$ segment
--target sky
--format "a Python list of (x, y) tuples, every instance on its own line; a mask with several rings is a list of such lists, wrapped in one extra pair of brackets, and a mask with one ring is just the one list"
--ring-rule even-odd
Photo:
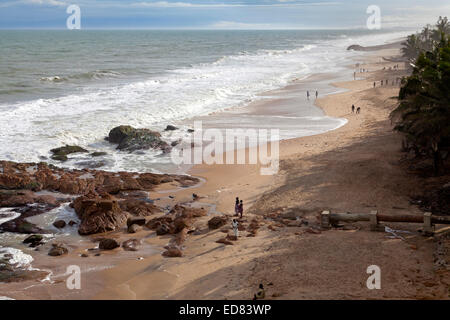
[(450, 17), (450, 0), (306, 0), (302, 1), (292, 0), (125, 0), (0, 0), (0, 29), (66, 29), (66, 19), (71, 15), (66, 12), (69, 5), (77, 5), (81, 8), (81, 29), (265, 29), (333, 29), (364, 28), (369, 15), (366, 11), (369, 5), (378, 5), (381, 11), (381, 28), (389, 29), (396, 28), (419, 28), (428, 23), (434, 23), (440, 15)]

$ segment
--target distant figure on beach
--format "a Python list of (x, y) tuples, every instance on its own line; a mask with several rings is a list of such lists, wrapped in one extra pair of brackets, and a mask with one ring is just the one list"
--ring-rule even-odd
[(318, 93), (317, 89), (315, 93), (316, 99), (318, 98)]
[(373, 85), (374, 89), (376, 86), (376, 82), (374, 82)]
[(235, 216), (238, 216), (239, 214), (239, 197), (236, 197), (235, 204)]
[(383, 80), (381, 80), (381, 86), (383, 86)]
[(240, 218), (244, 217), (243, 216), (243, 200), (240, 200), (239, 206), (239, 210)]
[(233, 219), (232, 222), (232, 226), (234, 234), (234, 235), (237, 239), (238, 235), (238, 231), (239, 221), (238, 223), (237, 219)]
[(352, 108), (352, 112), (353, 114), (355, 110), (355, 106), (353, 104), (352, 106), (351, 110)]
[(356, 114), (359, 114), (361, 110), (361, 109), (359, 106), (356, 111)]
[(258, 292), (254, 295), (253, 300), (262, 299), (266, 298), (265, 297), (265, 291), (263, 285), (264, 284), (259, 284), (259, 288)]
[(307, 93), (307, 98), (309, 101), (310, 94), (308, 90)]

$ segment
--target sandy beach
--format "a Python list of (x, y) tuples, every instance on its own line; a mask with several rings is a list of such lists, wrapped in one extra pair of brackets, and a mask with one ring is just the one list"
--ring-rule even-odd
[[(405, 239), (389, 238), (387, 233), (370, 231), (368, 223), (352, 223), (328, 230), (320, 230), (319, 214), (324, 210), (335, 212), (369, 212), (373, 210), (390, 214), (423, 214), (418, 207), (410, 203), (410, 197), (421, 192), (422, 179), (407, 172), (401, 162), (401, 137), (392, 131), (389, 114), (395, 105), (399, 86), (391, 84), (392, 80), (407, 74), (402, 63), (398, 71), (388, 70), (395, 64), (382, 58), (398, 56), (399, 46), (378, 47), (375, 51), (363, 53), (355, 62), (370, 72), (356, 74), (356, 80), (332, 83), (340, 93), (321, 96), (313, 102), (328, 116), (347, 120), (346, 124), (335, 130), (316, 135), (280, 141), (280, 170), (276, 175), (260, 175), (260, 165), (195, 165), (188, 173), (203, 180), (197, 187), (172, 190), (167, 185), (151, 193), (157, 205), (172, 205), (176, 203), (190, 203), (194, 206), (207, 208), (210, 214), (195, 220), (196, 231), (185, 237), (183, 258), (164, 258), (160, 253), (170, 240), (171, 236), (156, 236), (154, 231), (142, 230), (132, 237), (142, 239), (146, 249), (117, 258), (124, 253), (110, 252), (104, 256), (87, 258), (86, 266), (111, 265), (103, 270), (95, 270), (85, 273), (82, 279), (82, 290), (66, 291), (62, 265), (53, 283), (10, 283), (0, 286), (0, 296), (22, 299), (251, 299), (260, 282), (265, 285), (267, 299), (449, 299), (449, 274), (435, 272), (433, 257), (435, 242), (417, 232), (421, 224), (388, 224), (391, 228), (409, 232), (401, 234)], [(234, 200), (237, 195), (244, 201), (244, 217), (240, 221), (240, 237), (230, 245), (215, 242), (231, 232), (231, 225), (209, 231), (207, 222), (214, 213), (222, 213), (230, 217), (234, 214)], [(381, 267), (381, 290), (369, 290), (366, 285), (367, 269), (371, 264)], [(79, 254), (91, 246), (87, 241), (80, 244), (66, 257), (58, 257), (64, 265), (79, 261)], [(274, 106), (282, 102), (264, 100), (248, 107), (251, 112), (276, 112)], [(297, 80), (277, 94), (302, 91), (300, 95), (304, 96), (302, 80)], [(34, 266), (41, 269), (55, 267), (50, 262), (37, 260)], [(352, 104), (362, 109), (359, 115), (351, 112)], [(120, 231), (112, 235), (120, 240), (127, 238)], [(354, 66), (349, 66), (347, 78), (353, 78)], [(379, 86), (382, 79), (389, 79), (389, 86)], [(196, 193), (200, 198), (193, 202), (191, 193)], [(167, 188), (175, 198), (168, 198)], [(326, 74), (313, 76), (327, 78)]]

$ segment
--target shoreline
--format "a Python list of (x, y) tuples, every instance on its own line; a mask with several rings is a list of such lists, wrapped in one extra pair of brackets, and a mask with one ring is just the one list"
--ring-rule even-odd
[[(165, 258), (157, 253), (140, 260), (122, 259), (114, 268), (85, 274), (87, 287), (81, 292), (68, 294), (63, 283), (54, 283), (52, 288), (47, 285), (12, 296), (19, 298), (45, 297), (49, 298), (144, 299), (250, 299), (258, 283), (262, 282), (267, 286), (267, 299), (368, 299), (436, 297), (442, 288), (439, 284), (429, 287), (421, 284), (430, 279), (432, 273), (431, 244), (415, 236), (408, 236), (407, 244), (398, 239), (386, 239), (383, 233), (373, 233), (363, 224), (352, 224), (350, 229), (320, 231), (317, 227), (317, 214), (323, 209), (351, 211), (371, 211), (374, 205), (381, 211), (393, 210), (393, 204), (403, 208), (394, 210), (400, 214), (405, 211), (419, 213), (417, 208), (409, 204), (405, 195), (418, 186), (414, 178), (401, 171), (397, 163), (398, 139), (389, 129), (387, 115), (391, 104), (388, 98), (394, 95), (398, 87), (372, 89), (371, 80), (360, 79), (336, 84), (347, 91), (319, 98), (316, 102), (326, 115), (334, 117), (348, 117), (347, 124), (337, 129), (320, 134), (280, 141), (280, 172), (274, 176), (260, 176), (258, 165), (195, 165), (188, 173), (206, 180), (199, 187), (174, 193), (175, 199), (164, 199), (169, 203), (192, 202), (192, 191), (201, 196), (196, 205), (212, 203), (217, 211), (229, 216), (233, 213), (234, 197), (238, 195), (244, 200), (244, 218), (240, 222), (244, 228), (238, 241), (233, 246), (215, 243), (224, 233), (222, 229), (212, 231), (205, 228), (209, 215), (194, 222), (199, 232), (189, 236), (184, 245), (186, 254), (180, 258)], [(365, 270), (368, 264), (380, 264), (388, 282), (383, 284), (382, 292), (367, 291), (362, 284), (367, 277)], [(390, 62), (379, 62), (384, 54), (395, 55), (397, 51), (392, 49), (373, 52), (364, 58), (371, 69)], [(162, 249), (170, 238), (154, 237), (141, 230), (137, 235), (153, 248)], [(361, 116), (352, 115), (349, 111), (354, 100), (362, 109)], [(257, 236), (250, 236), (249, 227), (255, 220), (258, 227)], [(366, 77), (384, 77), (387, 73), (376, 70)], [(153, 197), (167, 197), (165, 190), (157, 189)], [(11, 291), (21, 290), (22, 284), (7, 284)], [(413, 232), (415, 226), (400, 225), (395, 227)], [(287, 218), (293, 211), (301, 220)], [(379, 157), (385, 152), (385, 147), (388, 151), (384, 159)], [(406, 272), (411, 268), (415, 269), (412, 275)], [(0, 295), (10, 296), (2, 291)]]

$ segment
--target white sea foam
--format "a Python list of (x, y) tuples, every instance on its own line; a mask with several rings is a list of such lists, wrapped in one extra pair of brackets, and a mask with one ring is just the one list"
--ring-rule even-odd
[[(147, 79), (126, 84), (93, 88), (87, 87), (82, 90), (57, 98), (41, 99), (11, 104), (0, 104), (2, 115), (0, 119), (0, 158), (18, 161), (40, 161), (42, 156), (48, 157), (51, 148), (65, 144), (81, 145), (93, 150), (100, 150), (108, 152), (105, 169), (114, 170), (149, 170), (155, 162), (167, 161), (158, 156), (162, 153), (150, 150), (141, 155), (137, 154), (120, 153), (113, 151), (115, 147), (102, 140), (110, 129), (120, 124), (161, 129), (168, 123), (233, 107), (247, 104), (251, 101), (260, 98), (257, 94), (270, 90), (283, 87), (295, 78), (318, 72), (337, 72), (356, 53), (345, 50), (345, 46), (357, 43), (364, 45), (378, 44), (382, 41), (399, 38), (402, 34), (391, 34), (350, 38), (344, 37), (337, 40), (328, 40), (287, 50), (259, 50), (232, 55), (224, 56), (212, 62), (195, 64), (190, 67), (176, 69)], [(80, 160), (86, 160), (86, 154), (74, 154), (65, 165), (74, 168)], [(115, 75), (96, 71), (92, 76)]]
[(20, 216), (20, 213), (12, 210), (14, 210), (14, 208), (0, 208), (0, 225), (8, 221), (13, 220)]
[(31, 263), (33, 260), (32, 256), (24, 253), (21, 250), (13, 248), (7, 247), (1, 247), (0, 245), (0, 259), (4, 259), (4, 260), (8, 261), (9, 264), (17, 268), (26, 269), (30, 269), (31, 267)]

